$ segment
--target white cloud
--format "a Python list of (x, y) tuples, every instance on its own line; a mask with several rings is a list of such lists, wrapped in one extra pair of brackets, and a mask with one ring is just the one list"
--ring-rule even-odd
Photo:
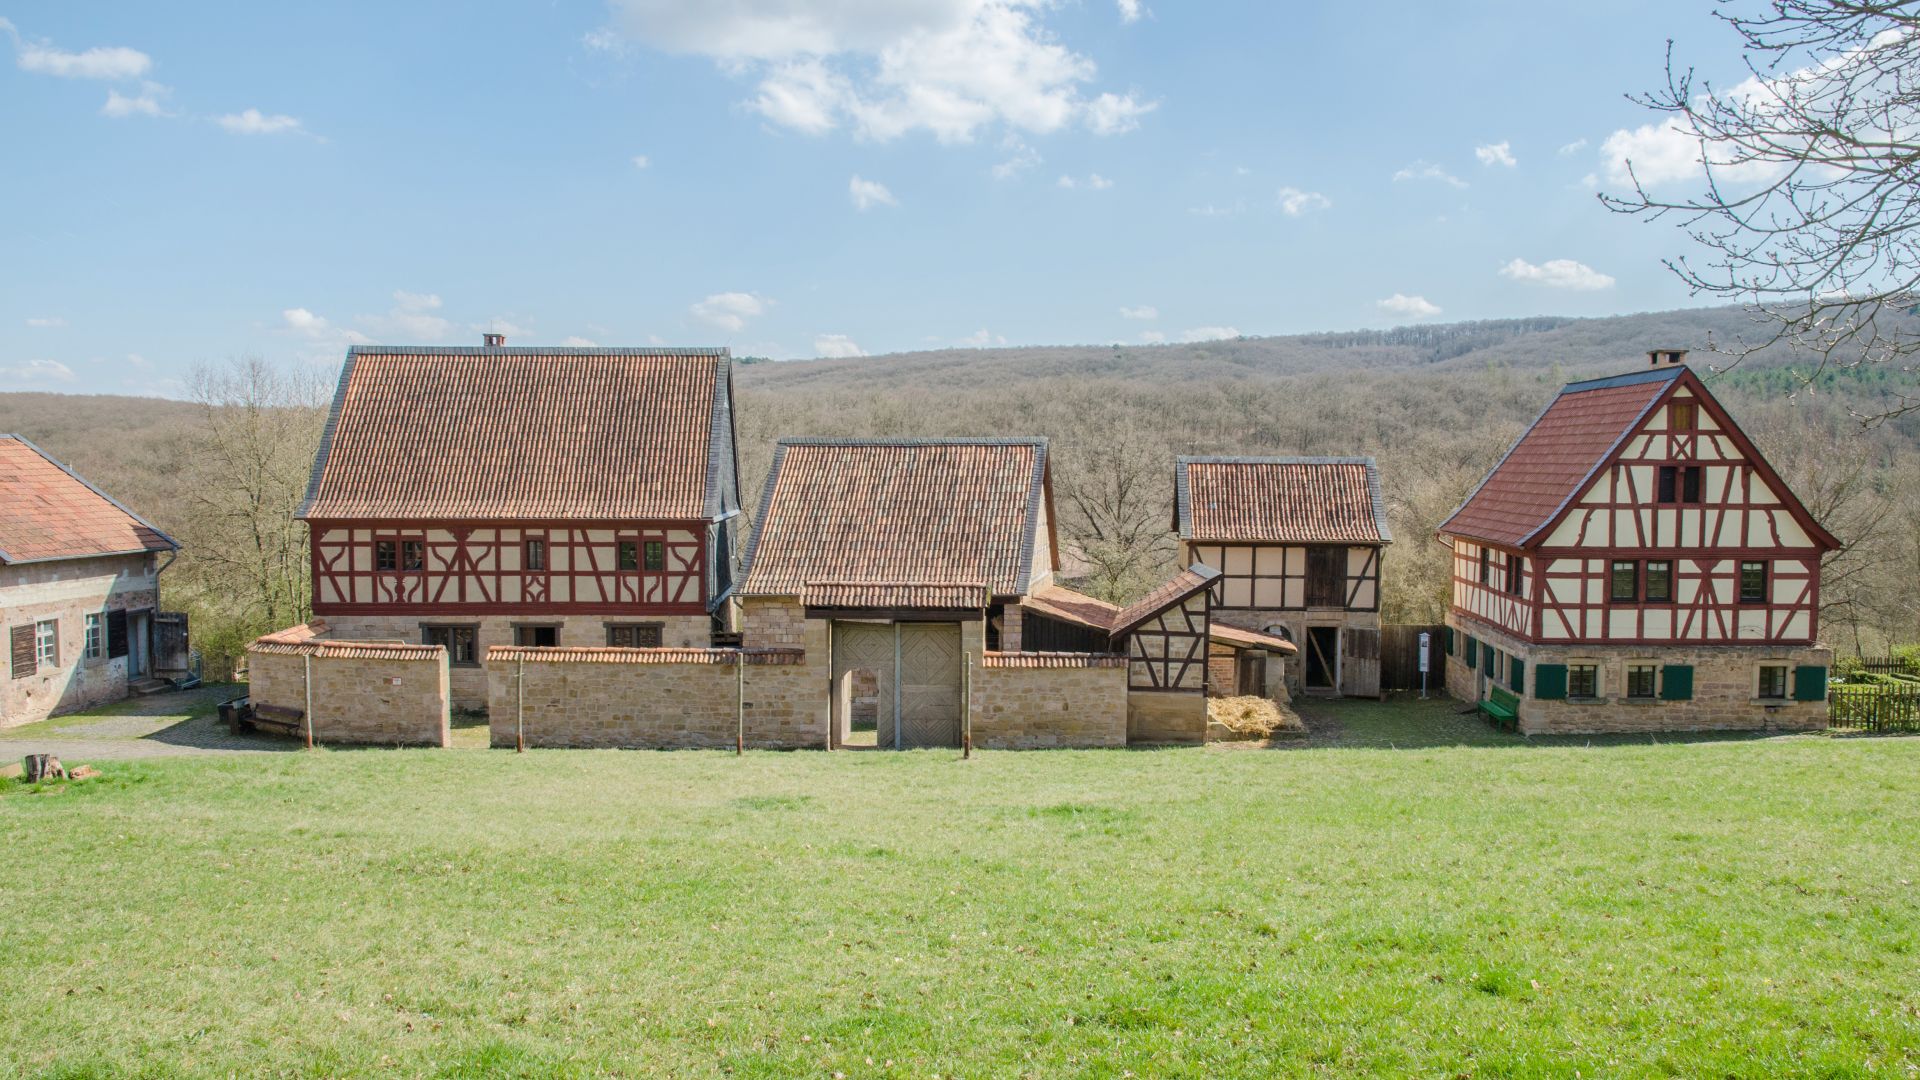
[(991, 171), (994, 178), (1000, 180), (1008, 180), (1037, 165), (1043, 160), (1040, 154), (1022, 140), (1010, 137), (1002, 147), (1011, 152), (1011, 156), (995, 165)]
[(282, 316), (284, 324), (290, 329), (309, 336), (313, 336), (326, 332), (330, 326), (328, 320), (303, 307), (283, 309)]
[(65, 365), (57, 361), (36, 358), (27, 360), (8, 366), (0, 366), (0, 387), (8, 380), (21, 384), (32, 384), (56, 382), (72, 382), (76, 374)]
[(1516, 257), (1498, 271), (1503, 276), (1513, 280), (1578, 291), (1594, 291), (1609, 288), (1615, 284), (1615, 279), (1574, 260), (1564, 259), (1550, 260), (1539, 266)]
[(1329, 208), (1332, 202), (1321, 193), (1305, 191), (1295, 187), (1287, 186), (1279, 189), (1277, 193), (1278, 202), (1285, 214), (1296, 217), (1315, 211)]
[(1509, 141), (1504, 140), (1498, 143), (1477, 146), (1473, 152), (1482, 165), (1489, 166), (1498, 165), (1513, 169), (1518, 163), (1511, 151)]
[(1702, 146), (1700, 140), (1675, 121), (1663, 120), (1633, 129), (1620, 129), (1609, 135), (1600, 148), (1609, 182), (1618, 185), (1629, 185), (1636, 175), (1641, 183), (1654, 186), (1673, 181), (1691, 179), (1702, 175)]
[(329, 320), (304, 307), (283, 309), (281, 314), (283, 327), (289, 332), (313, 342), (320, 351), (315, 353), (316, 357), (333, 355), (350, 345), (373, 343), (373, 339), (358, 331), (333, 325)]
[(435, 342), (448, 340), (454, 327), (449, 320), (433, 313), (443, 307), (440, 295), (397, 290), (392, 295), (395, 304), (385, 315), (360, 317), (356, 320), (389, 341), (416, 341)]
[(60, 77), (111, 80), (135, 79), (143, 75), (152, 67), (151, 57), (144, 53), (128, 47), (94, 47), (78, 53), (61, 50), (44, 41), (34, 42), (24, 39), (10, 22), (0, 18), (0, 28), (14, 39), (18, 66), (24, 71)]
[(230, 133), (244, 135), (269, 135), (305, 133), (301, 121), (296, 118), (282, 114), (264, 114), (254, 108), (249, 108), (240, 113), (223, 115), (216, 118), (216, 123)]
[(996, 346), (1004, 346), (1006, 342), (1006, 337), (994, 334), (984, 327), (958, 342), (959, 347), (978, 348), (984, 348)]
[(109, 89), (107, 98), (100, 111), (102, 115), (112, 118), (122, 118), (138, 115), (153, 117), (164, 117), (169, 115), (161, 101), (170, 91), (166, 86), (146, 81), (137, 95), (131, 96), (121, 94), (118, 90)]
[(650, 166), (650, 158), (646, 155), (634, 155), (631, 159), (633, 166), (639, 170), (647, 170)]
[[(1781, 174), (1787, 166), (1780, 161), (1731, 161), (1738, 156), (1738, 148), (1706, 142), (1680, 119), (1672, 116), (1634, 128), (1615, 130), (1600, 146), (1607, 181), (1623, 187), (1636, 181), (1648, 188), (1679, 181), (1692, 181), (1702, 179), (1710, 162), (1717, 180), (1735, 184), (1763, 182)], [(1727, 103), (1736, 104), (1765, 124), (1783, 108), (1782, 94), (1803, 100), (1843, 93), (1850, 96), (1876, 92), (1884, 96), (1896, 91), (1846, 81), (1836, 84), (1830, 72), (1848, 67), (1843, 57), (1834, 57), (1820, 64), (1788, 72), (1774, 79), (1747, 78), (1720, 96)], [(1885, 43), (1878, 39), (1865, 48), (1878, 48)]]
[(1414, 180), (1435, 180), (1457, 188), (1465, 188), (1469, 185), (1463, 180), (1449, 173), (1438, 165), (1419, 160), (1396, 172), (1392, 178), (1395, 182)]
[(126, 358), (129, 365), (138, 369), (146, 369), (149, 365), (149, 361), (140, 354), (136, 353), (127, 353)]
[(1058, 187), (1069, 190), (1083, 187), (1089, 190), (1105, 190), (1113, 187), (1113, 182), (1097, 173), (1090, 173), (1084, 181), (1077, 180), (1073, 176), (1065, 175), (1060, 176), (1057, 182)]
[(560, 343), (562, 347), (575, 348), (592, 348), (597, 347), (597, 341), (579, 336), (570, 335), (562, 339)]
[(898, 206), (898, 200), (884, 184), (874, 181), (866, 180), (856, 174), (851, 177), (849, 185), (850, 197), (857, 210), (864, 211), (876, 206)]
[(533, 334), (531, 327), (517, 324), (504, 317), (497, 316), (490, 318), (486, 323), (474, 325), (473, 329), (485, 333), (497, 333), (505, 336), (510, 344), (516, 340), (531, 338)]
[(1187, 213), (1201, 217), (1224, 217), (1235, 216), (1245, 212), (1247, 207), (1244, 201), (1237, 202), (1223, 206), (1210, 203), (1200, 206), (1190, 207)]
[[(1101, 135), (1130, 130), (1154, 104), (1108, 92), (1089, 97), (1085, 91), (1097, 72), (1093, 61), (1060, 43), (1039, 20), (1053, 5), (1040, 0), (731, 0), (690, 4), (683, 0), (613, 0), (613, 28), (631, 39), (664, 51), (709, 57), (727, 74), (756, 81), (748, 107), (779, 127), (816, 135), (846, 127), (862, 138), (884, 141), (922, 130), (945, 142), (965, 142), (994, 125), (1042, 135), (1078, 124)], [(613, 53), (616, 43), (598, 31), (584, 39), (589, 48)]]
[(1421, 296), (1396, 293), (1385, 299), (1376, 302), (1376, 306), (1387, 313), (1416, 319), (1433, 317), (1440, 314), (1442, 309)]
[(1137, 320), (1150, 320), (1157, 319), (1159, 315), (1157, 308), (1149, 305), (1140, 305), (1138, 306), (1123, 306), (1119, 308), (1119, 313), (1123, 318)]
[(815, 337), (813, 343), (816, 356), (823, 358), (851, 358), (867, 356), (867, 352), (845, 334), (822, 334)]
[(32, 328), (62, 328), (67, 326), (66, 319), (55, 316), (47, 317), (29, 317), (25, 319), (25, 324)]
[(738, 332), (744, 328), (748, 319), (762, 315), (766, 309), (768, 303), (756, 294), (737, 292), (727, 292), (708, 296), (691, 306), (690, 312), (703, 321), (729, 332)]
[(1140, 341), (1145, 344), (1163, 344), (1167, 342), (1167, 336), (1164, 332), (1158, 331), (1151, 330), (1147, 331), (1143, 331), (1140, 336)]
[(1206, 326), (1186, 330), (1180, 336), (1181, 342), (1194, 343), (1238, 338), (1242, 335), (1236, 328), (1228, 326)]
[(1121, 22), (1125, 24), (1131, 24), (1143, 17), (1144, 11), (1141, 0), (1116, 0)]
[(1589, 144), (1589, 140), (1583, 136), (1560, 146), (1556, 153), (1561, 157), (1571, 156), (1586, 148)]

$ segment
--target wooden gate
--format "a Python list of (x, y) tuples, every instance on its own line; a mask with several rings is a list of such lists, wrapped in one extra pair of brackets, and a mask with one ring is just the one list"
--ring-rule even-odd
[(834, 689), (833, 716), (834, 746), (846, 745), (852, 723), (852, 689), (850, 672), (863, 669), (872, 672), (876, 683), (876, 744), (890, 748), (894, 743), (893, 711), (895, 670), (894, 655), (894, 626), (888, 623), (835, 622), (832, 626), (832, 685)]
[(833, 674), (836, 744), (844, 744), (849, 722), (849, 673), (861, 668), (873, 672), (877, 684), (876, 744), (883, 748), (958, 747), (962, 738), (962, 653), (960, 627), (958, 623), (833, 623)]
[(1420, 690), (1421, 674), (1419, 667), (1420, 635), (1423, 631), (1429, 635), (1427, 689), (1431, 692), (1444, 690), (1446, 679), (1445, 626), (1439, 625), (1388, 624), (1382, 627), (1380, 654), (1382, 690)]
[(1353, 697), (1377, 697), (1380, 692), (1380, 634), (1376, 628), (1348, 627), (1342, 633), (1342, 654), (1339, 667), (1342, 694)]
[(153, 627), (153, 669), (158, 672), (186, 673), (190, 668), (189, 649), (188, 616), (182, 612), (159, 612), (155, 615)]

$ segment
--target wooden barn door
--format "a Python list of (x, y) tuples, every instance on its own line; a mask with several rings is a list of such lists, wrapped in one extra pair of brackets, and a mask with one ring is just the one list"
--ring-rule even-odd
[(1337, 690), (1337, 682), (1340, 632), (1338, 627), (1317, 626), (1308, 628), (1305, 661), (1305, 687), (1309, 690)]
[(847, 745), (852, 723), (850, 689), (852, 671), (861, 670), (870, 671), (877, 686), (875, 745), (893, 747), (895, 740), (893, 717), (895, 662), (894, 626), (888, 623), (836, 622), (832, 626), (832, 642), (835, 745)]
[(1345, 630), (1342, 636), (1341, 690), (1344, 695), (1358, 697), (1378, 697), (1380, 693), (1380, 633), (1377, 629), (1353, 627)]
[(953, 623), (897, 623), (899, 658), (899, 744), (900, 748), (958, 747), (961, 740), (961, 681), (962, 655), (960, 625)]

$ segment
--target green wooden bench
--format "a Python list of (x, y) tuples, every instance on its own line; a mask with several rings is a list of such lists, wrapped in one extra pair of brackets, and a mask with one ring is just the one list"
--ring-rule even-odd
[(1518, 706), (1521, 698), (1511, 692), (1497, 686), (1491, 688), (1489, 698), (1480, 702), (1480, 710), (1497, 726), (1507, 730), (1517, 730)]

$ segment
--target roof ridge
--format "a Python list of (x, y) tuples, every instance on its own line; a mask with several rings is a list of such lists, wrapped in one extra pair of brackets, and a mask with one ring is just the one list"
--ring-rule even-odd
[(431, 357), (440, 358), (485, 358), (498, 357), (525, 358), (545, 356), (590, 357), (731, 358), (730, 347), (607, 347), (535, 346), (399, 346), (355, 345), (348, 348), (348, 356)]
[(1287, 455), (1265, 456), (1223, 455), (1181, 455), (1176, 457), (1176, 464), (1285, 464), (1290, 465), (1313, 464), (1356, 464), (1378, 468), (1376, 459), (1370, 455)]
[(860, 437), (802, 436), (798, 437), (784, 437), (776, 441), (776, 446), (909, 447), (962, 446), (1034, 446), (1045, 447), (1050, 443), (1047, 436), (1016, 436), (873, 438)]
[(1685, 364), (1655, 369), (1646, 369), (1566, 383), (1559, 391), (1560, 395), (1610, 387), (1632, 385), (1649, 382), (1673, 380), (1679, 378), (1690, 370)]

